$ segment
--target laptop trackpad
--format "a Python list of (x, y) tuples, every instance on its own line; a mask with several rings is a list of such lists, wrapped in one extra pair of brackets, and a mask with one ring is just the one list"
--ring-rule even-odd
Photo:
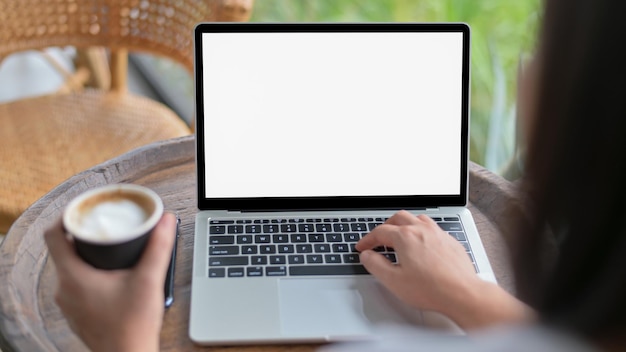
[(422, 316), (420, 312), (405, 305), (392, 295), (372, 278), (368, 277), (344, 278), (331, 278), (281, 279), (279, 284), (281, 328), (284, 335), (296, 337), (327, 337), (331, 339), (338, 339), (356, 336), (368, 335), (377, 324), (403, 324), (420, 325), (422, 321)]

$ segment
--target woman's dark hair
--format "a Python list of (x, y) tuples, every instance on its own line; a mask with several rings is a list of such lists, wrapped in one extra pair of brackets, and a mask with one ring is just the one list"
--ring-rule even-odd
[[(520, 297), (536, 309), (544, 322), (568, 329), (592, 339), (602, 338), (626, 331), (626, 128), (626, 32), (623, 19), (626, 14), (626, 0), (546, 0), (536, 56), (537, 62), (536, 101), (526, 163), (524, 190), (530, 194), (532, 221), (521, 221), (512, 252)], [(553, 236), (556, 244), (556, 255), (542, 256), (546, 235)]]

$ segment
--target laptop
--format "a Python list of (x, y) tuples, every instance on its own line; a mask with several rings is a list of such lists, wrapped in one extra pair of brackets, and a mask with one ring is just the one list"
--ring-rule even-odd
[[(370, 339), (378, 327), (390, 324), (435, 326), (442, 321), (435, 313), (416, 310), (404, 305), (377, 282), (361, 265), (353, 244), (400, 209), (428, 215), (464, 246), (480, 278), (496, 282), (468, 206), (468, 161), (470, 30), (466, 24), (366, 23), (200, 23), (195, 29), (195, 64), (198, 209), (195, 230), (189, 335), (196, 344), (209, 345), (300, 343)], [(392, 247), (375, 249), (394, 263), (398, 261)]]

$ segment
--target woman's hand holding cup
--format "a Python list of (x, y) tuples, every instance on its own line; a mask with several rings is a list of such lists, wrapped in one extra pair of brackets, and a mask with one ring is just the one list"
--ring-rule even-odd
[[(159, 337), (164, 311), (164, 283), (175, 237), (176, 218), (173, 214), (163, 213), (162, 202), (158, 200), (142, 209), (147, 210), (145, 218), (137, 228), (128, 238), (120, 234), (97, 239), (78, 235), (79, 231), (73, 225), (67, 226), (68, 212), (76, 211), (73, 204), (67, 207), (63, 222), (59, 221), (45, 233), (45, 239), (58, 276), (58, 286), (55, 298), (70, 327), (92, 351), (159, 351)], [(119, 245), (123, 245), (145, 236), (144, 246), (133, 245), (131, 250), (120, 250)], [(94, 246), (81, 254), (78, 250), (82, 242)], [(92, 192), (74, 204), (81, 204), (100, 192)], [(109, 257), (112, 262), (106, 263), (107, 255), (102, 253), (115, 253)], [(118, 270), (100, 270), (101, 267)], [(147, 201), (152, 198), (139, 198)], [(146, 234), (140, 233), (147, 228)]]

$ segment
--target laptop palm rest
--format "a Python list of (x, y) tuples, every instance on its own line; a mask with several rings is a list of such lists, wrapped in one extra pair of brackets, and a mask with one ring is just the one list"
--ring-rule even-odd
[(339, 340), (347, 338), (370, 335), (374, 326), (389, 324), (399, 324), (422, 325), (422, 313), (405, 305), (384, 288), (371, 277), (358, 277), (354, 278), (342, 277), (340, 278), (329, 278), (283, 279), (279, 281), (281, 332), (288, 337), (326, 336), (328, 340)]

